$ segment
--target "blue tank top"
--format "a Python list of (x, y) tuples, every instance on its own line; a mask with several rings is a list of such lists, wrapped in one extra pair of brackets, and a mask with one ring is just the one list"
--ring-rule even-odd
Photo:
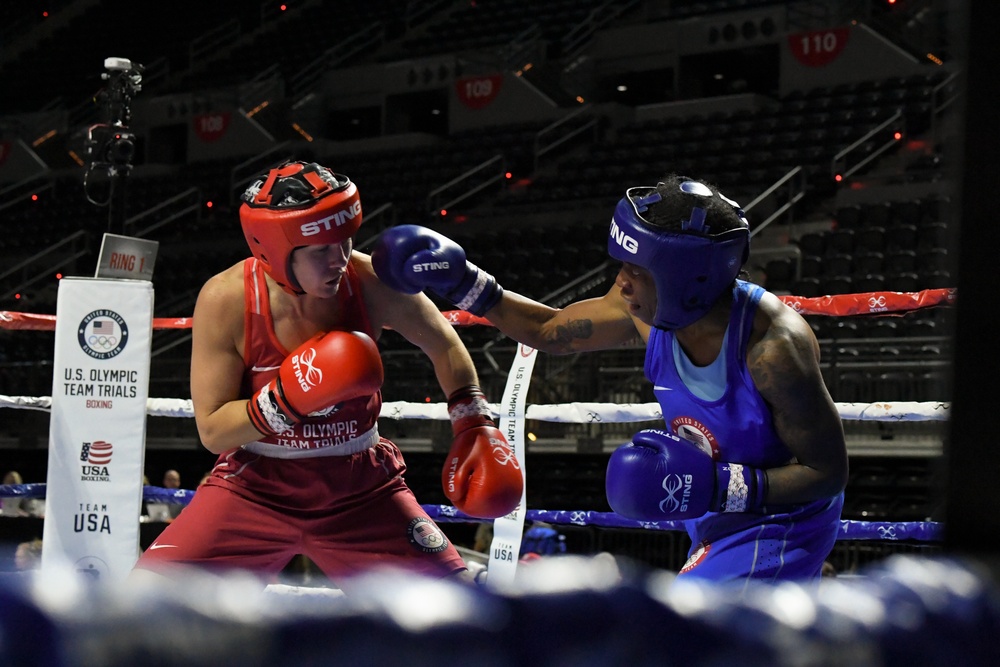
[[(794, 456), (774, 430), (770, 409), (755, 387), (746, 363), (746, 353), (755, 313), (765, 289), (757, 285), (737, 279), (726, 340), (720, 353), (725, 359), (725, 386), (718, 400), (707, 400), (699, 397), (685, 385), (674, 358), (674, 333), (653, 327), (648, 340), (645, 361), (645, 375), (652, 383), (668, 431), (698, 445), (717, 461), (733, 462), (764, 469), (787, 465)], [(695, 544), (703, 540), (711, 541), (774, 522), (793, 522), (805, 528), (807, 524), (832, 526), (835, 533), (840, 514), (841, 497), (798, 505), (766, 506), (761, 513), (711, 513), (684, 523)], [(686, 374), (699, 371), (688, 367)]]
[(733, 462), (760, 468), (774, 467), (787, 463), (793, 456), (774, 431), (770, 410), (754, 385), (746, 363), (746, 351), (757, 306), (764, 291), (760, 286), (738, 280), (726, 340), (720, 354), (725, 360), (725, 388), (718, 400), (706, 400), (693, 393), (682, 379), (675, 360), (673, 349), (675, 338), (673, 332), (654, 328), (650, 332), (645, 359), (645, 374), (654, 386), (654, 393), (661, 408), (667, 430), (700, 446), (717, 461)]

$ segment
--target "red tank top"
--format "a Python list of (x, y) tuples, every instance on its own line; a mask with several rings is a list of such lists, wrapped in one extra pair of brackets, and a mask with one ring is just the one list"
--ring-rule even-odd
[[(289, 457), (352, 453), (346, 450), (363, 450), (378, 440), (376, 422), (382, 403), (381, 391), (369, 396), (348, 400), (312, 415), (288, 431), (276, 436), (261, 437), (259, 441), (245, 446), (261, 454), (282, 457)], [(241, 396), (247, 398), (277, 375), (277, 370), (290, 352), (278, 341), (269, 304), (268, 289), (263, 268), (254, 257), (244, 261), (245, 303), (244, 377)], [(361, 331), (375, 338), (361, 295), (359, 278), (353, 266), (349, 264), (336, 297), (346, 317), (344, 325), (339, 330)]]

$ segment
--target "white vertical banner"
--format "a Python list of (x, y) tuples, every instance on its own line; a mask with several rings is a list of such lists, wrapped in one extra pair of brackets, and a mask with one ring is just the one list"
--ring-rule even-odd
[(525, 416), (526, 400), (537, 352), (534, 348), (520, 344), (511, 367), (499, 411), (498, 427), (513, 448), (520, 467), (524, 484), (521, 500), (516, 509), (508, 515), (494, 519), (494, 535), (491, 545), (488, 566), (487, 586), (496, 587), (512, 586), (515, 578), (526, 511), (526, 487)]
[(153, 314), (153, 286), (146, 280), (79, 278), (62, 278), (58, 288), (45, 518), (41, 571), (70, 568), (101, 583), (122, 581), (131, 570), (139, 554), (139, 534)]

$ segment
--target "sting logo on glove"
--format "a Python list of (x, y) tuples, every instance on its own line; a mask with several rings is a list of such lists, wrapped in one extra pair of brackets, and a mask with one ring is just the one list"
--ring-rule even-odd
[(509, 463), (516, 469), (520, 469), (519, 463), (516, 458), (515, 454), (506, 441), (494, 438), (490, 438), (490, 443), (493, 448), (493, 456), (500, 465), (506, 465)]
[[(659, 504), (660, 510), (666, 513), (672, 513), (677, 511), (686, 512), (688, 508), (693, 481), (693, 477), (689, 474), (685, 475), (672, 474), (666, 476), (662, 483), (663, 489), (667, 492), (667, 496)], [(677, 497), (677, 493), (683, 490), (680, 500)]]
[(711, 456), (695, 444), (663, 431), (648, 429), (636, 433), (630, 442), (616, 449), (609, 460), (606, 477), (606, 492), (609, 503), (615, 512), (628, 518), (646, 521), (669, 519), (680, 520), (700, 517), (709, 512), (743, 512), (758, 511), (763, 507), (767, 492), (767, 471), (729, 462), (716, 463)]
[(321, 370), (312, 365), (317, 355), (315, 348), (309, 348), (302, 353), (293, 356), (292, 362), (294, 366), (294, 375), (303, 391), (306, 392), (322, 383), (323, 379), (323, 375)]

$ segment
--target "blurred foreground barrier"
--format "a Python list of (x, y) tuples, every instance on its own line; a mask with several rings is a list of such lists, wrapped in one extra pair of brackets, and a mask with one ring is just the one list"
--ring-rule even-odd
[(858, 577), (825, 579), (810, 587), (791, 584), (730, 587), (680, 580), (670, 573), (640, 569), (604, 554), (595, 557), (557, 556), (542, 558), (521, 569), (514, 584), (497, 591), (388, 571), (341, 582), (344, 595), (323, 590), (267, 587), (242, 575), (216, 576), (194, 571), (171, 585), (149, 582), (119, 588), (90, 588), (75, 576), (8, 579), (0, 589), (0, 665), (119, 666), (147, 665), (273, 667), (309, 665), (396, 665), (436, 667), (449, 664), (484, 666), (736, 665), (756, 667), (830, 665), (913, 667), (926, 665), (973, 666), (997, 664), (1000, 623), (1000, 592), (990, 571), (975, 562), (953, 558), (892, 557)]

